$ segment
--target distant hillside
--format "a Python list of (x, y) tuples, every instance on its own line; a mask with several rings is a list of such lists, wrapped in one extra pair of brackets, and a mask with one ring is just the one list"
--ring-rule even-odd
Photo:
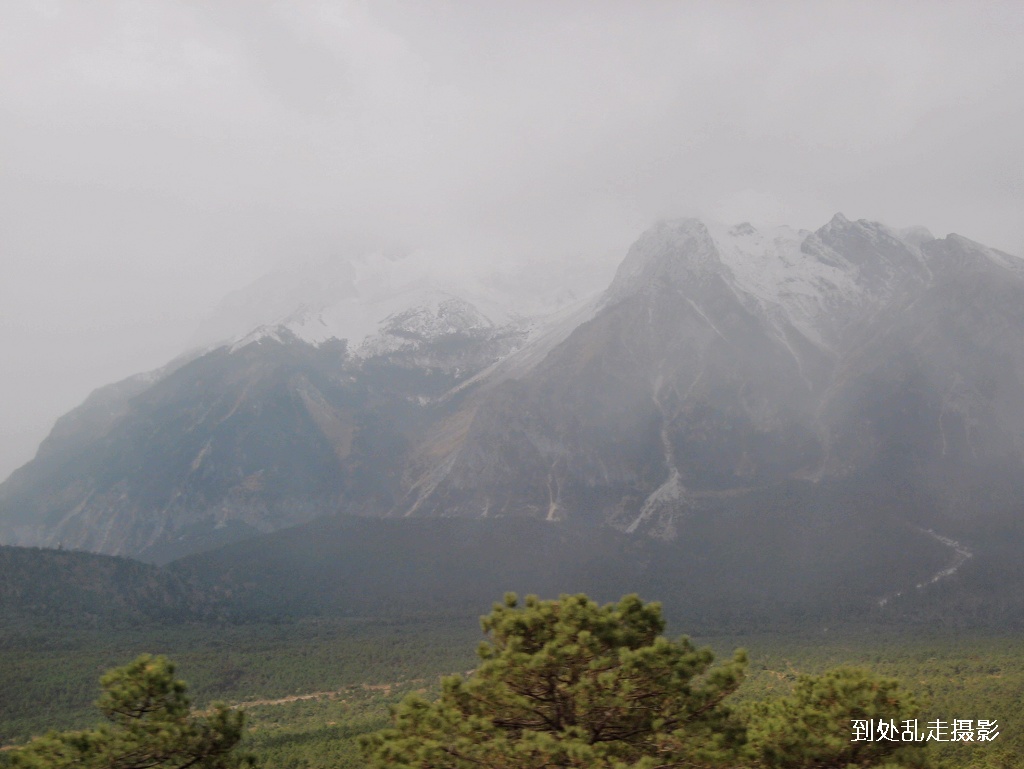
[(125, 558), (70, 551), (0, 546), (0, 616), (6, 629), (39, 623), (78, 627), (105, 626), (152, 621), (179, 621), (213, 615), (211, 604), (203, 597), (205, 592), (187, 584), (171, 572)]
[[(457, 615), (476, 615), (508, 591), (548, 596), (583, 591), (604, 602), (632, 592), (664, 603), (670, 614), (690, 627), (753, 627), (810, 617), (840, 617), (871, 611), (892, 583), (913, 586), (921, 576), (941, 570), (950, 558), (945, 547), (926, 541), (910, 528), (886, 527), (881, 545), (864, 558), (865, 543), (878, 539), (879, 532), (842, 513), (822, 514), (811, 501), (780, 490), (776, 509), (769, 516), (750, 506), (743, 516), (721, 515), (718, 520), (695, 525), (686, 538), (673, 542), (628, 535), (608, 528), (516, 518), (486, 519), (377, 519), (336, 516), (184, 558), (167, 566), (170, 573), (198, 587), (212, 585), (218, 601), (237, 617)], [(778, 534), (812, 526), (817, 530), (801, 544)], [(827, 552), (814, 549), (814, 542), (824, 535), (838, 543)], [(790, 526), (777, 527), (778, 515), (789, 509)], [(740, 532), (760, 543), (754, 549), (743, 544)]]
[(632, 592), (663, 603), (670, 618), (693, 633), (865, 620), (949, 626), (1016, 626), (1024, 616), (1024, 574), (1010, 545), (1021, 533), (971, 546), (970, 556), (908, 525), (887, 525), (884, 514), (867, 523), (841, 509), (827, 511), (800, 485), (779, 487), (767, 506), (762, 495), (733, 501), (704, 520), (693, 519), (685, 537), (672, 542), (621, 533), (610, 528), (516, 518), (383, 519), (336, 516), (196, 554), (159, 568), (124, 558), (69, 551), (0, 546), (0, 616), (7, 631), (21, 627), (104, 627), (205, 620), (256, 621), (324, 617), (475, 617), (507, 591), (553, 596), (568, 592), (585, 592), (604, 602)]

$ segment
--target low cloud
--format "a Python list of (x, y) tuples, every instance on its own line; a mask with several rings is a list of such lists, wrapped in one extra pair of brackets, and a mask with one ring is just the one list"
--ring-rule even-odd
[(26, 460), (54, 418), (99, 384), (163, 362), (180, 350), (224, 294), (293, 258), (343, 254), (369, 242), (387, 242), (453, 259), (510, 264), (548, 260), (607, 260), (657, 216), (697, 211), (727, 219), (782, 220), (799, 227), (819, 227), (833, 212), (962, 234), (1018, 254), (1024, 250), (1024, 61), (1024, 12), (1019, 3), (589, 3), (217, 2), (84, 3), (42, 0), (10, 6), (0, 33), (2, 321), (0, 338), (10, 366), (4, 379), (0, 475)]

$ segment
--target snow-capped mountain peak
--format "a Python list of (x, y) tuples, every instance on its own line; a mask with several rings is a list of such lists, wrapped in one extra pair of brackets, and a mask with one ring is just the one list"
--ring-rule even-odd
[(230, 345), (234, 351), (261, 340), (298, 341), (317, 346), (331, 340), (346, 340), (349, 352), (361, 357), (396, 348), (398, 338), (457, 333), (480, 334), (485, 328), (530, 327), (529, 318), (541, 318), (579, 301), (579, 297), (589, 293), (585, 285), (577, 286), (572, 264), (553, 265), (551, 270), (504, 271), (488, 272), (484, 265), (418, 252), (398, 257), (380, 253), (366, 253), (344, 258), (339, 257), (289, 268), (267, 276), (227, 298), (196, 336), (198, 345)]
[(935, 239), (922, 227), (897, 232), (881, 224), (864, 220), (852, 221), (839, 212), (816, 233), (783, 226), (758, 228), (747, 222), (732, 226), (705, 219), (685, 219), (660, 222), (650, 229), (634, 244), (604, 297), (604, 304), (612, 304), (636, 292), (667, 285), (697, 303), (708, 281), (721, 279), (749, 309), (791, 326), (816, 344), (831, 347), (843, 330), (878, 303), (887, 301), (909, 282), (919, 283), (928, 279), (929, 271), (920, 246)]
[(707, 227), (702, 220), (693, 218), (660, 221), (649, 229), (632, 245), (604, 296), (603, 304), (612, 304), (632, 294), (658, 285), (691, 286), (703, 283), (721, 271), (721, 259)]

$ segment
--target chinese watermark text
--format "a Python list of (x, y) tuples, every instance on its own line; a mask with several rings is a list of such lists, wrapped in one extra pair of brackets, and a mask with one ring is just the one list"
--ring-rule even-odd
[(943, 742), (983, 742), (995, 740), (999, 734), (997, 721), (982, 719), (956, 719), (949, 721), (938, 719), (923, 721), (919, 724), (918, 719), (900, 721), (881, 719), (852, 719), (852, 741), (890, 742), (926, 742), (930, 741)]

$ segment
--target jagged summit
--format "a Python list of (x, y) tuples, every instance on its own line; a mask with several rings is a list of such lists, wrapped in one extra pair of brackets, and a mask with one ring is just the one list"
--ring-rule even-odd
[(410, 340), (456, 334), (474, 334), (486, 330), (495, 330), (513, 324), (522, 319), (515, 313), (495, 301), (477, 297), (472, 301), (461, 294), (428, 286), (404, 287), (397, 291), (364, 297), (346, 294), (315, 304), (302, 305), (278, 321), (262, 325), (231, 342), (231, 350), (237, 351), (252, 343), (268, 338), (278, 341), (298, 341), (317, 346), (332, 341), (346, 341), (350, 353), (361, 356), (379, 354), (393, 346), (396, 339)]
[(605, 294), (604, 303), (611, 304), (639, 291), (665, 286), (683, 289), (704, 283), (721, 270), (721, 259), (706, 224), (698, 218), (685, 218), (658, 222), (641, 235), (629, 250)]
[(995, 269), (1024, 274), (1024, 261), (953, 234), (938, 240), (922, 225), (898, 229), (867, 219), (850, 220), (840, 211), (814, 233), (785, 226), (758, 228), (747, 222), (729, 226), (709, 219), (687, 218), (660, 221), (643, 233), (630, 249), (600, 305), (608, 306), (639, 293), (669, 289), (699, 304), (712, 286), (727, 287), (750, 311), (766, 315), (824, 349), (832, 350), (882, 306), (896, 301), (933, 282), (935, 270), (962, 269), (972, 263), (975, 269)]
[(695, 218), (661, 221), (646, 231), (631, 248), (601, 302), (605, 307), (637, 294), (668, 288), (700, 305), (709, 290), (732, 292), (749, 311), (770, 316), (774, 322), (796, 330), (813, 343), (832, 348), (845, 328), (871, 309), (877, 297), (891, 298), (908, 281), (921, 281), (927, 272), (917, 246), (904, 241), (885, 225), (864, 220), (852, 221), (839, 213), (815, 233), (784, 226), (757, 229), (747, 221), (733, 226)]
[(856, 268), (858, 282), (869, 290), (891, 290), (893, 282), (916, 277), (923, 277), (927, 272), (918, 253), (886, 225), (865, 220), (851, 221), (841, 214), (837, 214), (831, 221), (816, 232), (815, 236), (826, 247), (835, 252), (841, 252), (848, 262)]
[(756, 233), (756, 229), (748, 222), (743, 222), (729, 229), (729, 234), (732, 236), (737, 237), (745, 235), (752, 235)]
[(920, 249), (923, 244), (935, 240), (935, 236), (925, 227), (921, 225), (913, 225), (913, 226), (902, 228), (896, 231), (899, 238), (909, 245)]
[(571, 266), (529, 271), (525, 274), (510, 273), (507, 264), (490, 271), (478, 265), (467, 265), (449, 256), (414, 253), (401, 256), (371, 252), (347, 256), (341, 255), (274, 273), (229, 296), (197, 334), (196, 343), (207, 349), (228, 345), (235, 353), (251, 344), (266, 340), (279, 343), (302, 343), (317, 347), (326, 343), (344, 341), (350, 355), (365, 357), (393, 347), (396, 339), (427, 335), (478, 334), (487, 329), (499, 334), (530, 326), (544, 317), (577, 303), (582, 297), (596, 292), (590, 273), (581, 278)]
[(368, 335), (354, 351), (356, 355), (366, 358), (384, 355), (401, 350), (410, 350), (437, 339), (476, 338), (497, 334), (513, 332), (519, 319), (511, 313), (501, 308), (492, 308), (492, 313), (501, 312), (495, 319), (486, 315), (475, 305), (463, 298), (446, 292), (432, 292), (420, 298), (419, 302), (389, 315), (381, 321), (377, 333)]
[[(877, 222), (849, 219), (840, 212), (814, 233), (787, 227), (758, 228), (746, 221), (732, 226), (693, 217), (660, 221), (644, 232), (629, 250), (599, 304), (604, 307), (640, 292), (669, 288), (693, 299), (712, 282), (738, 293), (745, 304), (772, 313), (816, 343), (832, 347), (837, 326), (848, 325), (874, 304), (872, 297), (891, 297), (910, 284), (928, 280), (927, 246), (942, 260), (951, 251), (921, 226), (895, 230)], [(439, 333), (477, 333), (484, 327), (509, 330), (537, 325), (538, 319), (574, 303), (576, 297), (564, 291), (545, 298), (532, 292), (506, 296), (479, 280), (429, 274), (414, 258), (366, 254), (353, 259), (326, 262), (319, 280), (308, 275), (257, 286), (248, 298), (233, 297), (239, 322), (249, 321), (222, 340), (237, 349), (264, 339), (304, 342), (316, 346), (331, 340), (345, 340), (350, 354), (363, 355), (393, 348), (397, 338), (410, 336), (400, 326), (408, 321)], [(245, 302), (263, 312), (246, 316), (237, 309)]]

